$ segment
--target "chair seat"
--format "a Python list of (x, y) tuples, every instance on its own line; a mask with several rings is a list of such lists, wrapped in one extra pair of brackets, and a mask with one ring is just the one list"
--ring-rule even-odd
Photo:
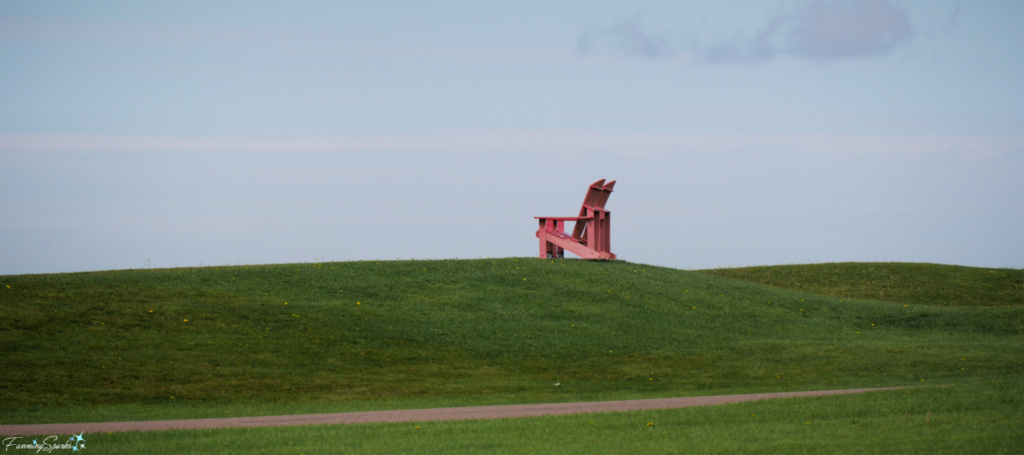
[(553, 235), (562, 239), (571, 240), (579, 243), (583, 243), (582, 239), (574, 239), (568, 234), (564, 232), (556, 231), (545, 231), (537, 230), (537, 237), (541, 236), (542, 232), (547, 232)]

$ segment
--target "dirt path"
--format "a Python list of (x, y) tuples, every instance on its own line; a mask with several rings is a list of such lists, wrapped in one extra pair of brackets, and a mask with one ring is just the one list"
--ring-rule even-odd
[(246, 427), (252, 427), (389, 422), (410, 422), (452, 420), (490, 419), (585, 413), (610, 412), (663, 409), (713, 405), (779, 398), (836, 395), (900, 389), (904, 387), (877, 388), (714, 396), (616, 401), (492, 406), (359, 412), (278, 416), (127, 422), (80, 423), (17, 425), (0, 425), (0, 436), (60, 435), (86, 433)]

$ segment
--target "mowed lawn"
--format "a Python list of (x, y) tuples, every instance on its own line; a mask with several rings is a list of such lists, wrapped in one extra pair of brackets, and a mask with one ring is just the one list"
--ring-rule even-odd
[[(997, 416), (1007, 422), (994, 437), (1003, 443), (1019, 440), (1020, 382), (1024, 367), (1024, 281), (1021, 270), (971, 268), (921, 264), (833, 264), (693, 272), (622, 262), (506, 258), (472, 260), (355, 262), (142, 270), (0, 277), (0, 348), (0, 423), (27, 423), (211, 417), (468, 405), (598, 400), (838, 388), (954, 384), (931, 392), (871, 396), (922, 397), (937, 393), (949, 413), (962, 403), (965, 414)], [(786, 404), (751, 403), (722, 407), (803, 406), (793, 403), (862, 403), (855, 397), (786, 400)], [(704, 410), (661, 411), (685, 420)], [(285, 436), (300, 429), (262, 429), (260, 434)], [(870, 419), (893, 419), (888, 407)], [(321, 431), (357, 432), (374, 425)], [(583, 443), (563, 447), (569, 453), (589, 446)], [(498, 425), (502, 423), (464, 422), (445, 425)], [(135, 435), (140, 438), (166, 438), (155, 433)], [(729, 450), (727, 446), (707, 446), (706, 451)], [(766, 435), (787, 433), (766, 427)]]
[(716, 454), (813, 453), (842, 454), (913, 453), (930, 454), (997, 453), (1020, 453), (1024, 443), (1024, 389), (1020, 381), (1008, 382), (987, 382), (841, 396), (785, 399), (682, 409), (491, 420), (311, 426), (101, 434), (87, 435), (87, 442), (107, 453), (260, 453), (264, 454), (405, 453), (551, 453), (555, 454), (656, 453), (712, 453)]

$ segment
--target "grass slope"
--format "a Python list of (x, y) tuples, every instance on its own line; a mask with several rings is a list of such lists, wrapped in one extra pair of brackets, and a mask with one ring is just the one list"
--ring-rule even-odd
[(936, 388), (927, 388), (831, 397), (785, 399), (697, 408), (494, 420), (233, 429), (139, 433), (94, 434), (86, 437), (89, 447), (109, 453), (262, 453), (266, 454), (369, 453), (547, 453), (564, 454), (625, 453), (719, 453), (723, 454), (806, 453), (850, 454), (905, 453), (939, 454), (984, 453), (1019, 453), (1024, 444), (1024, 388), (1019, 381)]
[(979, 268), (960, 266), (920, 263), (829, 263), (819, 264), (765, 266), (701, 270), (702, 273), (725, 278), (735, 279), (788, 289), (841, 298), (868, 299), (900, 303), (951, 306), (1000, 306), (1024, 304), (1024, 270), (1018, 269)]
[(113, 413), (124, 419), (215, 416), (227, 413), (272, 414), (305, 405), (338, 410), (439, 405), (557, 401), (987, 381), (1018, 381), (1024, 370), (1024, 307), (898, 304), (815, 295), (691, 272), (619, 262), (552, 261), (512, 258), (477, 260), (363, 262), (169, 269), (0, 277), (0, 423), (105, 420)]

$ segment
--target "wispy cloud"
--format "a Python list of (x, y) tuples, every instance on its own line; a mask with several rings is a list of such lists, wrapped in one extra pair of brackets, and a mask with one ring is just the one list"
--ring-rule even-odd
[(592, 26), (577, 37), (577, 50), (581, 53), (586, 53), (597, 50), (618, 52), (631, 57), (662, 58), (675, 55), (676, 51), (668, 39), (663, 35), (646, 31), (640, 24), (640, 15), (638, 14), (632, 17), (624, 18), (610, 26)]
[(792, 8), (779, 10), (771, 15), (763, 26), (754, 31), (739, 31), (706, 44), (694, 37), (684, 45), (672, 43), (665, 34), (648, 32), (640, 25), (639, 16), (627, 18), (607, 27), (593, 26), (578, 36), (577, 49), (581, 54), (597, 50), (613, 51), (632, 57), (665, 58), (687, 53), (697, 61), (708, 63), (763, 63), (784, 55), (813, 60), (828, 60), (854, 58), (885, 54), (914, 38), (914, 30), (906, 13), (886, 0), (842, 0), (834, 1), (808, 0)]
[(823, 59), (866, 56), (887, 53), (896, 46), (913, 38), (913, 31), (906, 13), (891, 5), (886, 0), (845, 0), (835, 3), (826, 3), (819, 1), (810, 2), (793, 17), (786, 50), (792, 54), (810, 58)]
[(728, 38), (722, 39), (710, 45), (702, 46), (696, 39), (690, 50), (700, 61), (711, 63), (759, 63), (771, 60), (779, 55), (781, 47), (779, 36), (779, 32), (786, 24), (786, 18), (782, 16), (776, 16), (769, 20), (765, 27), (751, 34), (743, 32), (737, 32)]

